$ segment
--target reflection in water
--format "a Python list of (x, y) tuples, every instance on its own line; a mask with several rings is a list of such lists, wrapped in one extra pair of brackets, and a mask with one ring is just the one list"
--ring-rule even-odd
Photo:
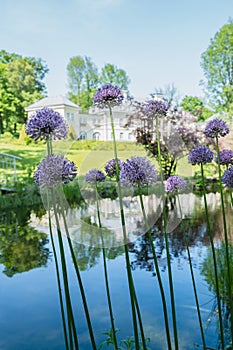
[(26, 211), (19, 216), (12, 212), (0, 216), (0, 263), (4, 265), (3, 273), (9, 277), (11, 277), (18, 273), (21, 273), (39, 267), (46, 267), (50, 254), (49, 249), (46, 247), (48, 243), (48, 236), (44, 233), (40, 233), (35, 229), (26, 225), (27, 218), (30, 214), (30, 211)]
[[(96, 332), (96, 337), (99, 344), (106, 339), (102, 333), (109, 329), (108, 316), (105, 310), (106, 298), (103, 280), (102, 259), (102, 253), (100, 245), (95, 247), (98, 237), (96, 214), (93, 208), (77, 207), (67, 212), (75, 256), (82, 275), (90, 312)], [(0, 222), (0, 262), (4, 267), (3, 273), (9, 276), (38, 267), (46, 267), (51, 260), (48, 245), (47, 215), (39, 208), (32, 212), (26, 210), (18, 216), (13, 213), (1, 215)], [(218, 341), (216, 308), (212, 256), (209, 250), (209, 239), (203, 207), (203, 197), (192, 194), (184, 194), (180, 196), (183, 215), (183, 226), (187, 234), (201, 300), (201, 306), (206, 332), (208, 346), (217, 349)], [(129, 226), (131, 237), (135, 238), (129, 242), (129, 248), (132, 268), (141, 306), (146, 335), (151, 338), (149, 348), (159, 350), (166, 350), (162, 324), (162, 313), (158, 293), (155, 289), (157, 279), (153, 267), (153, 260), (150, 243), (147, 234), (143, 234), (144, 226), (140, 216), (135, 214)], [(174, 278), (174, 284), (177, 306), (178, 323), (181, 340), (181, 349), (187, 350), (196, 349), (197, 345), (201, 343), (196, 318), (196, 311), (192, 292), (186, 247), (175, 198), (171, 197), (167, 202), (167, 210), (171, 231), (169, 235), (169, 240)], [(125, 293), (125, 265), (123, 257), (124, 246), (116, 244), (117, 239), (113, 230), (114, 224), (118, 222), (114, 214), (117, 207), (116, 200), (101, 199), (101, 212), (103, 217), (105, 242), (108, 247), (106, 251), (109, 267), (109, 274), (114, 313), (116, 326), (120, 328), (119, 335), (120, 339), (126, 338), (132, 334), (130, 327), (128, 297)], [(224, 325), (226, 332), (230, 329), (229, 311), (226, 281), (225, 276), (225, 258), (222, 246), (223, 229), (219, 194), (209, 193), (207, 197), (211, 224), (213, 231), (219, 268), (221, 268), (220, 285), (223, 307)], [(153, 239), (163, 279), (166, 281), (167, 262), (161, 215), (160, 200), (152, 195), (144, 198), (146, 208), (152, 228)], [(70, 285), (78, 326), (77, 328), (81, 349), (92, 350), (87, 333), (85, 319), (81, 314), (82, 306), (78, 300), (76, 284), (73, 279)], [(53, 345), (46, 338), (42, 347), (39, 341), (31, 348), (50, 349), (64, 349), (61, 337), (61, 346)], [(136, 208), (138, 199), (133, 197), (126, 202), (131, 207), (129, 211)], [(227, 214), (229, 227), (233, 227), (231, 208)], [(9, 339), (4, 349), (11, 350), (16, 349)], [(233, 249), (231, 245), (231, 262), (233, 267)], [(43, 319), (36, 327), (43, 329)], [(21, 338), (22, 350), (30, 348), (24, 345)], [(25, 225), (31, 217), (31, 226)], [(51, 305), (46, 304), (46, 308), (50, 311)], [(68, 266), (70, 255), (66, 255)], [(8, 306), (6, 302), (6, 311)]]

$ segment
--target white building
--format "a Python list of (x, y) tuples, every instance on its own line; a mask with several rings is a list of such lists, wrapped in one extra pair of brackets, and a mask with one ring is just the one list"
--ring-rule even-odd
[[(80, 113), (80, 108), (66, 97), (60, 96), (48, 97), (34, 103), (26, 108), (29, 117), (38, 110), (44, 108), (51, 108), (61, 114), (64, 119), (68, 122), (68, 124), (73, 126), (76, 133), (77, 139), (97, 140), (101, 140), (105, 141), (112, 140), (111, 124), (108, 110), (102, 110), (95, 108), (91, 108), (88, 113)], [(136, 126), (125, 127), (128, 119), (127, 115), (129, 115), (132, 111), (132, 107), (126, 98), (125, 101), (122, 105), (113, 108), (114, 122), (116, 139), (119, 141), (135, 141), (134, 130)]]

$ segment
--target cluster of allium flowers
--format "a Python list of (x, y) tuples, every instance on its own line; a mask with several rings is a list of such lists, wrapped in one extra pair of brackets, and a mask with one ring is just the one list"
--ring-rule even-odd
[[(105, 166), (105, 170), (106, 174), (110, 177), (113, 177), (117, 175), (116, 163), (116, 160), (115, 159), (111, 159), (113, 160), (108, 161), (106, 165)], [(124, 162), (119, 159), (117, 161), (118, 162), (118, 166), (119, 170), (120, 171)]]
[(212, 162), (214, 155), (213, 151), (211, 150), (206, 146), (198, 146), (196, 147), (190, 151), (190, 153), (188, 157), (188, 161), (193, 165), (200, 164), (204, 164)]
[(228, 188), (233, 188), (233, 167), (232, 167), (228, 169), (224, 172), (224, 173), (222, 177), (222, 181), (224, 185), (225, 184)]
[(149, 117), (161, 117), (166, 116), (168, 109), (168, 105), (165, 103), (161, 101), (158, 101), (152, 100), (148, 102), (145, 107), (144, 110), (145, 115)]
[(187, 184), (186, 180), (179, 176), (171, 176), (166, 180), (165, 185), (165, 192), (172, 193), (184, 190), (186, 188)]
[(106, 178), (104, 174), (101, 170), (94, 168), (90, 170), (89, 171), (85, 176), (84, 179), (86, 182), (95, 184), (96, 183), (105, 181)]
[(222, 137), (226, 136), (229, 132), (229, 128), (225, 122), (222, 120), (217, 118), (208, 122), (204, 131), (205, 136), (211, 138)]
[(43, 109), (36, 111), (28, 120), (26, 124), (26, 133), (32, 138), (36, 141), (39, 140), (44, 140), (49, 137), (54, 140), (60, 140), (66, 138), (68, 130), (68, 127), (61, 115), (57, 112), (52, 109), (47, 108), (43, 108)]
[(149, 161), (144, 157), (132, 157), (123, 163), (120, 173), (120, 181), (123, 186), (140, 186), (151, 185), (155, 183), (157, 179), (157, 174), (155, 169), (151, 162)]
[(94, 96), (94, 105), (95, 105), (100, 108), (112, 107), (117, 106), (121, 104), (124, 98), (119, 88), (110, 84), (107, 84), (98, 89)]
[(34, 175), (34, 179), (36, 184), (43, 188), (48, 188), (50, 189), (59, 185), (68, 183), (71, 181), (73, 181), (77, 174), (77, 169), (74, 163), (70, 161), (61, 155), (52, 155), (54, 154), (48, 156), (40, 162)]
[[(228, 149), (224, 150), (223, 150), (219, 152), (220, 164), (223, 165), (231, 165), (229, 164), (233, 165), (233, 151), (231, 150), (226, 150)], [(215, 160), (216, 163), (218, 163), (218, 157), (216, 157)]]

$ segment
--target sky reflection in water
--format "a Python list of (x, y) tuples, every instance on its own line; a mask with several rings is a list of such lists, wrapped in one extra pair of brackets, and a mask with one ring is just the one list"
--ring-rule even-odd
[[(45, 233), (46, 227), (42, 224), (44, 220), (37, 220), (38, 232), (31, 226), (23, 225), (31, 215), (35, 224), (36, 213), (27, 212), (21, 226), (17, 224), (17, 215), (12, 213), (8, 216), (0, 217), (0, 269), (1, 277), (0, 300), (0, 349), (7, 350), (27, 350), (64, 349), (63, 333), (58, 296), (53, 254), (49, 239)], [(151, 339), (149, 347), (155, 350), (166, 350), (166, 345), (161, 300), (153, 267), (148, 239), (145, 235), (139, 235), (137, 240), (129, 244), (130, 255), (134, 279), (143, 320), (146, 337)], [(209, 240), (206, 231), (205, 217), (202, 206), (202, 197), (190, 196), (181, 198), (183, 214), (186, 218), (184, 223), (189, 237), (190, 247), (203, 320), (206, 327), (206, 341), (209, 346), (216, 347), (218, 339), (216, 328), (216, 321), (213, 310), (215, 297), (205, 280), (206, 276), (200, 273), (205, 259), (208, 255)], [(177, 225), (170, 236), (170, 246), (172, 257), (172, 266), (180, 343), (180, 348), (187, 350), (195, 349), (201, 342), (188, 261), (181, 226)], [(96, 339), (98, 345), (107, 338), (102, 333), (110, 329), (110, 325), (105, 290), (102, 261), (102, 253), (100, 248), (95, 248), (84, 239), (85, 233), (84, 229), (83, 234), (84, 246), (77, 240), (73, 240), (74, 248), (82, 277)], [(111, 296), (116, 327), (120, 329), (118, 333), (118, 340), (125, 339), (133, 334), (125, 265), (124, 250), (119, 244), (107, 249)], [(91, 346), (79, 289), (72, 268), (72, 264), (68, 253), (67, 260), (70, 273), (70, 288), (77, 325), (78, 337), (80, 344), (80, 349), (91, 350)], [(160, 224), (158, 215), (154, 233), (155, 245), (167, 297), (169, 301), (166, 259), (163, 235), (158, 229)], [(219, 205), (219, 194), (209, 194), (208, 201), (210, 206), (211, 222), (215, 226), (214, 234), (216, 245), (221, 241), (222, 226)], [(136, 220), (132, 229), (140, 228), (140, 220)], [(87, 218), (89, 212), (83, 211)], [(169, 203), (170, 207), (175, 203)]]

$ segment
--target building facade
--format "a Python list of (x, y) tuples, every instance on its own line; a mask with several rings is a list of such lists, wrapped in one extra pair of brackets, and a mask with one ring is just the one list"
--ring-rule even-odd
[[(59, 112), (69, 125), (73, 127), (76, 134), (76, 138), (82, 140), (97, 140), (108, 141), (112, 140), (111, 122), (108, 109), (101, 110), (95, 107), (91, 108), (88, 113), (80, 113), (80, 108), (70, 100), (63, 96), (58, 96), (54, 97), (46, 97), (25, 108), (29, 117), (38, 110), (44, 108), (51, 108), (56, 111)], [(121, 105), (113, 108), (115, 131), (116, 138), (118, 141), (129, 142), (134, 142), (135, 138), (134, 134), (135, 126), (133, 125), (126, 127), (128, 116), (134, 109), (126, 98), (125, 102)]]

